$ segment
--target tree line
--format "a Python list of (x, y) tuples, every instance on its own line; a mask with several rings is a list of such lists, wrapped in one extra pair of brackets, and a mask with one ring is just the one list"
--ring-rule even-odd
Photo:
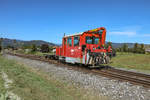
[(50, 46), (47, 44), (43, 44), (40, 46), (35, 45), (37, 44), (34, 44), (30, 45), (24, 45), (20, 48), (24, 50), (27, 49), (31, 49), (31, 52), (34, 52), (39, 51), (43, 53), (47, 53), (52, 51), (53, 47), (52, 49), (52, 46)]
[[(135, 43), (133, 47), (131, 48), (129, 48), (128, 44), (124, 43), (122, 47), (114, 49), (116, 50), (114, 51), (121, 52), (127, 52), (136, 53), (145, 54), (145, 49), (144, 44), (141, 44)], [(112, 44), (113, 43), (109, 42), (106, 44), (112, 46)]]
[(33, 52), (40, 51), (43, 53), (46, 53), (51, 52), (53, 48), (52, 47), (52, 46), (47, 45), (49, 44), (43, 44), (39, 46), (38, 46), (35, 44), (22, 44), (21, 46), (17, 46), (17, 42), (15, 38), (13, 41), (13, 45), (4, 46), (4, 44), (2, 47), (3, 38), (0, 38), (0, 53), (2, 50), (2, 48), (6, 49), (10, 49), (15, 50), (20, 49), (24, 50), (25, 49), (30, 49), (32, 53)]
[(37, 48), (40, 48), (40, 51), (43, 53), (47, 53), (52, 51), (52, 47), (47, 44), (42, 44), (42, 45), (38, 47), (34, 44), (32, 44), (31, 49), (32, 52), (34, 52), (38, 51)]
[[(52, 46), (47, 45), (49, 44), (43, 44), (40, 46), (38, 46), (35, 44), (26, 45), (28, 44), (24, 45), (20, 46), (22, 47), (9, 46), (11, 45), (6, 46), (5, 49), (17, 50), (20, 49), (24, 50), (27, 49), (31, 50), (32, 54), (33, 53), (37, 51), (41, 51), (39, 52), (46, 53), (51, 52), (53, 48), (52, 47)], [(1, 43), (2, 43), (0, 40), (0, 51), (2, 50), (2, 46)], [(14, 44), (15, 44), (15, 43), (14, 42)]]

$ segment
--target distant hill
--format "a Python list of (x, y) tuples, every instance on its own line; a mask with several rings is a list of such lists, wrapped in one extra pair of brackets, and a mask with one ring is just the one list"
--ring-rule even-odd
[[(29, 45), (36, 44), (34, 45), (39, 46), (43, 44), (48, 44), (50, 46), (59, 46), (62, 44), (58, 44), (47, 42), (48, 41), (38, 40), (25, 41), (23, 40), (17, 40), (5, 38), (4, 37), (3, 44), (5, 47), (8, 46), (20, 47), (24, 45)], [(112, 47), (114, 48), (118, 48), (122, 47), (124, 43), (112, 43)], [(129, 48), (133, 48), (135, 43), (125, 43), (127, 44)], [(144, 45), (146, 46), (150, 46), (150, 45), (146, 44)]]
[(5, 47), (9, 46), (20, 47), (24, 45), (29, 45), (36, 44), (34, 45), (39, 46), (43, 44), (48, 44), (50, 46), (56, 46), (57, 44), (52, 43), (41, 40), (32, 40), (30, 41), (18, 40), (5, 38), (3, 40), (3, 46)]

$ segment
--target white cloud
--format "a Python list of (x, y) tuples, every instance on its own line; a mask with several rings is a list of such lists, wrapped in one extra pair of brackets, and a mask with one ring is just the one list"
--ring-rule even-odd
[(119, 35), (130, 36), (143, 37), (150, 37), (150, 34), (140, 34), (136, 32), (128, 31), (112, 31), (114, 32), (109, 32), (109, 34), (114, 35)]
[(150, 37), (150, 34), (142, 34), (140, 35), (139, 33), (139, 36), (148, 37)]
[(143, 30), (142, 26), (130, 26), (128, 27), (116, 28), (112, 28), (112, 30), (108, 32), (109, 35), (117, 37), (124, 39), (124, 37), (133, 38), (138, 39), (136, 40), (147, 41), (143, 39), (149, 39), (150, 37), (150, 33), (144, 33), (146, 32), (141, 30)]
[(135, 32), (127, 31), (112, 31), (114, 32), (109, 32), (109, 34), (114, 35), (123, 35), (130, 36), (134, 36), (138, 33)]

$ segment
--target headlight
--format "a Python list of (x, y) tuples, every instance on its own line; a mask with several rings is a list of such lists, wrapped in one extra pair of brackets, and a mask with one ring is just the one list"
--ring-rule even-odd
[(93, 48), (93, 50), (96, 50), (96, 48)]

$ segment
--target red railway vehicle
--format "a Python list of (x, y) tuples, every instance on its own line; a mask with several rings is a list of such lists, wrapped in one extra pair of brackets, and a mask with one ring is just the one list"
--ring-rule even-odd
[(101, 28), (95, 28), (97, 29), (90, 30), (76, 34), (72, 35), (64, 36), (62, 40), (62, 46), (56, 48), (56, 55), (58, 59), (64, 62), (76, 64), (75, 63), (85, 64), (83, 65), (89, 65), (91, 67), (95, 67), (101, 64), (105, 64), (109, 63), (110, 59), (110, 55), (109, 57), (108, 53), (112, 52), (111, 46), (107, 49), (106, 50), (104, 44), (105, 46), (106, 29), (103, 27), (99, 27)]

